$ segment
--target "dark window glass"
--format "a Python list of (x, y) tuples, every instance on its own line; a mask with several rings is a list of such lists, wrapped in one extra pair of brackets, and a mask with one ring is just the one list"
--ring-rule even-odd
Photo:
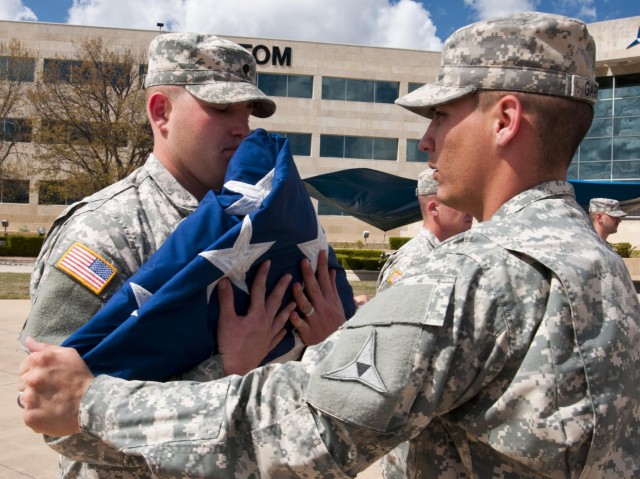
[(288, 77), (288, 91), (287, 96), (297, 98), (312, 98), (313, 90), (313, 77), (311, 76), (293, 75)]
[(572, 161), (571, 165), (569, 166), (568, 173), (568, 179), (578, 179), (579, 177), (579, 169), (578, 162), (576, 161)]
[(346, 84), (346, 94), (345, 98), (347, 101), (351, 101), (374, 102), (374, 82), (367, 80), (353, 80), (349, 79)]
[(640, 159), (640, 136), (636, 136), (632, 137), (613, 137), (613, 157), (617, 160), (623, 160)]
[(322, 82), (322, 99), (335, 100), (345, 100), (346, 84), (346, 80), (341, 78), (323, 77)]
[(267, 96), (274, 96), (287, 97), (287, 75), (261, 74), (257, 74), (257, 85)]
[(347, 216), (352, 216), (341, 212), (343, 211), (319, 200), (318, 205), (318, 215), (326, 215)]
[(42, 180), (38, 182), (38, 203), (44, 205), (69, 205), (82, 198), (73, 196), (68, 190), (66, 181), (61, 180)]
[(398, 98), (399, 86), (399, 82), (390, 82), (367, 80), (349, 79), (325, 77), (322, 80), (322, 99), (383, 103), (392, 104)]
[(594, 111), (594, 118), (611, 118), (613, 114), (613, 102), (610, 100), (598, 100), (595, 106)]
[(0, 141), (11, 142), (30, 142), (32, 138), (32, 126), (30, 120), (22, 119), (7, 118), (0, 122)]
[(345, 136), (345, 157), (348, 158), (369, 159), (373, 158), (373, 138), (359, 137)]
[(44, 205), (61, 205), (66, 204), (64, 190), (64, 181), (38, 181), (38, 203)]
[(602, 77), (597, 79), (599, 86), (597, 98), (599, 101), (607, 99), (611, 99), (613, 95), (613, 77)]
[(399, 83), (395, 82), (375, 82), (375, 103), (384, 103), (393, 104), (399, 96)]
[(396, 161), (397, 159), (397, 146), (398, 140), (390, 138), (373, 138), (373, 159), (379, 160)]
[(285, 138), (289, 141), (289, 146), (292, 154), (298, 156), (311, 156), (311, 134), (305, 133), (276, 132), (273, 132)]
[(17, 203), (28, 204), (29, 200), (29, 180), (19, 180), (5, 179), (0, 181), (0, 201), (6, 203)]
[(345, 156), (344, 151), (344, 143), (345, 137), (336, 135), (321, 135), (320, 142), (320, 157), (331, 157), (344, 158)]
[(611, 155), (611, 138), (603, 138), (601, 139), (587, 139), (583, 140), (580, 150), (580, 162), (605, 161), (605, 160), (610, 161)]
[(329, 135), (321, 135), (320, 142), (320, 157), (330, 157), (362, 159), (397, 160), (397, 139), (347, 136)]
[(418, 149), (419, 140), (411, 139), (407, 139), (407, 152), (406, 157), (408, 162), (427, 162), (429, 157), (427, 153), (422, 151)]
[(639, 97), (633, 98), (617, 99), (615, 102), (615, 116), (640, 116), (640, 95)]
[(634, 161), (617, 161), (613, 163), (613, 178), (623, 180), (640, 180), (640, 160), (636, 160)]
[(0, 57), (0, 80), (26, 82), (34, 82), (35, 63), (35, 59), (31, 58), (23, 58), (2, 56), (4, 57)]
[(640, 96), (640, 74), (630, 74), (632, 75), (627, 75), (616, 77), (616, 81), (615, 96), (620, 98), (633, 97)]
[(590, 128), (586, 136), (586, 138), (600, 137), (611, 136), (612, 128), (612, 122), (611, 118), (604, 118), (600, 119), (594, 119)]
[(419, 83), (409, 82), (408, 87), (408, 92), (410, 93), (414, 91), (424, 85), (423, 83)]
[[(614, 136), (633, 136), (640, 135), (640, 116), (635, 117), (619, 118), (614, 120), (613, 128)], [(610, 131), (608, 135), (611, 135)]]
[(51, 59), (44, 59), (44, 82), (65, 82), (69, 83), (74, 80), (73, 73), (81, 68), (82, 62), (78, 61)]
[(611, 161), (603, 161), (599, 162), (581, 162), (579, 170), (580, 179), (591, 180), (609, 180), (611, 177)]

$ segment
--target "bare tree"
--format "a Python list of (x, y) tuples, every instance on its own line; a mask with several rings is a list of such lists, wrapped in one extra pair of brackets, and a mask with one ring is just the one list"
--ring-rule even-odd
[(67, 197), (80, 197), (98, 190), (124, 177), (143, 164), (152, 147), (152, 136), (146, 115), (144, 95), (142, 88), (144, 52), (135, 52), (130, 49), (114, 50), (107, 48), (99, 37), (75, 43), (77, 59), (45, 59), (42, 78), (28, 94), (31, 107), (40, 122), (38, 132), (33, 139), (37, 146), (39, 169), (47, 179), (64, 179)]
[(4, 197), (3, 192), (9, 185), (5, 180), (12, 180), (18, 178), (23, 178), (28, 174), (27, 155), (21, 154), (19, 143), (30, 141), (32, 129), (30, 120), (26, 116), (26, 105), (25, 98), (27, 90), (34, 80), (35, 59), (19, 40), (13, 39), (6, 43), (0, 43), (0, 200)]

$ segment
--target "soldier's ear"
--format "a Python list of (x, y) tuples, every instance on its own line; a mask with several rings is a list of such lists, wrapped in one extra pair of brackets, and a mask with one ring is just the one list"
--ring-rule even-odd
[(172, 107), (170, 97), (161, 92), (156, 92), (149, 96), (147, 105), (150, 122), (159, 128), (162, 129), (168, 122)]
[(430, 200), (427, 205), (427, 211), (433, 216), (438, 216), (438, 208), (439, 204), (438, 201), (434, 200)]
[(494, 123), (495, 135), (497, 146), (505, 147), (516, 135), (520, 127), (520, 123), (522, 118), (522, 105), (519, 98), (514, 95), (505, 95), (497, 102), (493, 111), (496, 115), (493, 119)]

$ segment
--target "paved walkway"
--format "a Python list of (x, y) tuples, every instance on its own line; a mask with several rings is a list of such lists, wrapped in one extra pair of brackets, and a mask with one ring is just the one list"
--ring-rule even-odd
[(0, 463), (0, 477), (4, 479), (53, 479), (58, 477), (57, 468), (57, 455), (46, 446), (41, 436), (34, 433), (23, 424), (21, 412), (16, 402), (18, 374), (19, 364), (25, 355), (17, 341), (17, 335), (22, 326), (29, 310), (29, 300), (0, 300)]

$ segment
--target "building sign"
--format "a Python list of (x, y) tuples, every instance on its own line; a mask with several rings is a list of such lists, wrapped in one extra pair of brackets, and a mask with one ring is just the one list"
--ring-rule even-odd
[(258, 65), (263, 65), (271, 63), (272, 65), (291, 66), (291, 62), (292, 52), (291, 47), (285, 47), (282, 49), (277, 46), (270, 48), (264, 45), (260, 44), (254, 46), (253, 44), (239, 44), (253, 54)]

